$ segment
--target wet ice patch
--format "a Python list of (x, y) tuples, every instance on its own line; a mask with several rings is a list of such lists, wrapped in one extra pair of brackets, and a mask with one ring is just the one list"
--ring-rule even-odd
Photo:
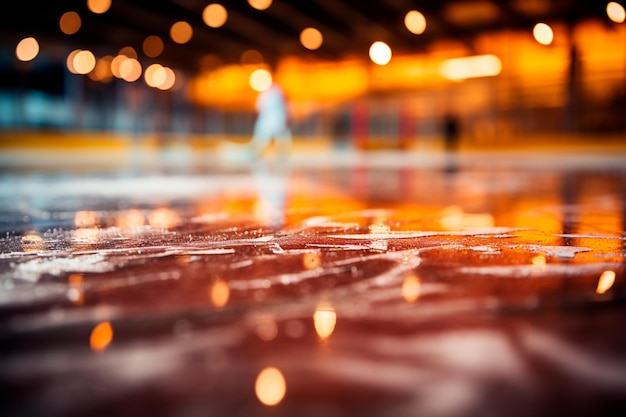
[(492, 276), (510, 278), (524, 278), (532, 276), (537, 277), (548, 277), (558, 275), (573, 276), (577, 276), (594, 273), (600, 274), (602, 271), (618, 269), (622, 266), (620, 263), (594, 263), (592, 264), (546, 264), (539, 267), (536, 265), (515, 265), (493, 266), (468, 266), (459, 268), (458, 272), (462, 274)]
[(527, 245), (516, 245), (510, 247), (517, 249), (524, 249), (550, 256), (561, 258), (574, 258), (577, 253), (591, 251), (591, 248), (572, 246), (556, 246), (525, 244)]
[(43, 274), (60, 275), (64, 273), (102, 273), (111, 271), (115, 269), (114, 265), (106, 260), (103, 254), (94, 254), (92, 255), (83, 255), (74, 257), (42, 258), (35, 259), (19, 264), (10, 274), (12, 278), (35, 282), (39, 280)]

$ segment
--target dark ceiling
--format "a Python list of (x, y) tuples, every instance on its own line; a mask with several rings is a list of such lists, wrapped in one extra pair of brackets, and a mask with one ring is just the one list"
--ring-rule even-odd
[[(98, 55), (113, 54), (125, 46), (133, 46), (140, 52), (143, 40), (150, 35), (159, 35), (165, 42), (165, 49), (159, 60), (180, 70), (195, 71), (202, 57), (211, 54), (218, 56), (222, 62), (237, 62), (244, 51), (256, 48), (269, 62), (286, 54), (334, 59), (353, 54), (366, 56), (370, 44), (376, 40), (386, 41), (396, 53), (421, 52), (434, 40), (453, 38), (470, 44), (472, 37), (481, 32), (509, 28), (531, 29), (537, 21), (554, 22), (575, 22), (583, 18), (595, 16), (606, 21), (606, 1), (590, 0), (513, 0), (496, 2), (488, 0), (422, 1), (400, 0), (373, 1), (351, 0), (275, 0), (267, 10), (261, 11), (252, 8), (246, 0), (113, 0), (111, 8), (105, 13), (100, 15), (89, 12), (85, 0), (51, 1), (19, 0), (11, 3), (12, 11), (3, 10), (0, 38), (4, 46), (13, 47), (24, 36), (36, 36), (43, 49), (90, 49)], [(204, 7), (213, 2), (219, 2), (225, 6), (229, 14), (225, 26), (216, 29), (205, 26), (201, 17)], [(178, 20), (188, 21), (194, 29), (194, 36), (187, 44), (179, 45), (169, 39), (169, 27)], [(299, 42), (299, 31), (310, 26), (318, 28), (324, 36), (324, 44), (316, 51), (308, 51)], [(423, 35), (413, 35), (404, 27), (404, 14), (413, 9), (421, 11), (427, 19), (427, 29)], [(61, 15), (70, 10), (78, 12), (82, 19), (82, 27), (75, 35), (61, 34), (58, 22)]]

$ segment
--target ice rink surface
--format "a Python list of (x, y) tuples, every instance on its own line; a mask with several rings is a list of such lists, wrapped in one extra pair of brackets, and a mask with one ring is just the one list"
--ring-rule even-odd
[(109, 159), (107, 163), (91, 163), (89, 158), (4, 154), (0, 182), (0, 383), (3, 387), (2, 416), (252, 416), (538, 416), (618, 415), (626, 412), (626, 290), (624, 279), (626, 232), (626, 165), (622, 154), (510, 152), (446, 153), (345, 152), (230, 164), (181, 152), (160, 155), (157, 159)]

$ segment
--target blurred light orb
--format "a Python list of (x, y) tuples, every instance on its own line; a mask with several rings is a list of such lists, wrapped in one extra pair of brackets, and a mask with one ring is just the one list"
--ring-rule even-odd
[(389, 63), (391, 59), (392, 53), (391, 49), (385, 42), (379, 41), (375, 41), (371, 46), (369, 50), (369, 54), (370, 58), (375, 64), (383, 66)]
[(127, 58), (120, 63), (119, 71), (122, 79), (128, 82), (133, 82), (139, 79), (142, 73), (142, 69), (141, 65), (137, 59), (131, 58)]
[(77, 54), (82, 51), (79, 49), (78, 49), (71, 51), (68, 55), (66, 61), (66, 65), (69, 71), (74, 74), (78, 74), (74, 66), (74, 59)]
[(603, 294), (607, 292), (614, 284), (616, 275), (614, 271), (607, 270), (603, 272), (599, 278), (596, 290), (596, 294)]
[(265, 10), (269, 8), (272, 4), (272, 0), (248, 0), (249, 5), (254, 8), (258, 10)]
[(142, 48), (145, 55), (151, 58), (155, 58), (159, 56), (163, 51), (164, 47), (164, 43), (160, 37), (155, 35), (151, 35), (146, 38), (142, 44)]
[(92, 71), (95, 67), (96, 63), (96, 59), (94, 55), (91, 51), (85, 50), (81, 50), (74, 56), (73, 63), (73, 67), (77, 74), (86, 74)]
[(272, 406), (276, 405), (281, 402), (285, 395), (286, 391), (286, 381), (280, 370), (274, 367), (266, 367), (258, 374), (255, 384), (255, 392), (259, 401), (265, 405)]
[(543, 45), (549, 45), (552, 43), (554, 35), (551, 27), (544, 23), (539, 23), (534, 26), (533, 31), (533, 36), (537, 42)]
[(168, 67), (163, 67), (163, 69), (165, 73), (165, 80), (159, 85), (157, 85), (157, 88), (161, 90), (168, 90), (173, 89), (176, 85), (177, 80), (178, 82), (179, 77), (176, 76), (175, 71)]
[(90, 78), (94, 80), (94, 81), (107, 82), (111, 80), (113, 76), (111, 69), (111, 63), (114, 57), (108, 55), (98, 59), (97, 59), (95, 67), (93, 71), (89, 73)]
[(272, 83), (272, 76), (268, 70), (261, 68), (252, 72), (249, 78), (249, 85), (254, 91), (261, 92), (265, 91), (271, 87)]
[(421, 34), (425, 31), (426, 27), (426, 20), (424, 16), (421, 12), (414, 10), (410, 10), (405, 16), (404, 21), (405, 25), (410, 32), (417, 35)]
[(184, 44), (190, 41), (193, 35), (193, 30), (190, 24), (184, 21), (178, 21), (171, 26), (170, 31), (170, 36), (173, 41), (179, 44)]
[(68, 35), (75, 34), (80, 28), (82, 23), (80, 17), (77, 12), (71, 11), (67, 11), (69, 12), (64, 13), (59, 20), (59, 27), (63, 33)]
[(242, 65), (256, 64), (260, 64), (264, 62), (264, 60), (263, 56), (259, 51), (252, 49), (244, 51), (240, 57), (240, 61)]
[(162, 65), (157, 63), (151, 65), (145, 70), (144, 77), (146, 84), (151, 87), (157, 87), (161, 85), (166, 81), (167, 75), (165, 70)]
[(323, 41), (323, 37), (320, 31), (316, 28), (308, 27), (303, 30), (300, 35), (300, 41), (302, 45), (306, 48), (310, 50), (316, 50), (322, 45)]
[(120, 72), (120, 67), (123, 61), (124, 61), (129, 58), (128, 57), (124, 55), (117, 55), (112, 59), (110, 67), (113, 75), (117, 78), (122, 78), (122, 76)]
[(38, 55), (39, 51), (39, 45), (37, 41), (34, 37), (28, 37), (21, 40), (18, 44), (16, 48), (16, 57), (21, 61), (30, 61), (34, 59)]
[(213, 3), (206, 6), (203, 11), (202, 16), (203, 20), (207, 26), (214, 28), (218, 28), (222, 26), (226, 23), (228, 16), (227, 11), (224, 6), (218, 3)]
[(87, 5), (89, 10), (94, 13), (98, 14), (102, 14), (109, 10), (111, 6), (111, 0), (87, 0)]
[(125, 46), (119, 50), (118, 55), (123, 55), (129, 58), (133, 58), (136, 59), (138, 58), (136, 50), (133, 47), (129, 46)]
[(626, 12), (623, 6), (616, 2), (609, 2), (606, 7), (607, 16), (608, 16), (610, 20), (616, 23), (623, 23), (626, 19)]
[(90, 335), (90, 347), (92, 351), (97, 352), (102, 352), (109, 346), (113, 339), (113, 329), (109, 321), (99, 323), (97, 326), (95, 326)]

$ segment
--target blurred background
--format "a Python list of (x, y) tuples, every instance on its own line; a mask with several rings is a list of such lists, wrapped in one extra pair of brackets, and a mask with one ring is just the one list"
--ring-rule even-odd
[(219, 3), (205, 0), (93, 0), (43, 1), (21, 0), (2, 13), (0, 39), (0, 142), (3, 148), (39, 146), (76, 147), (87, 145), (123, 146), (131, 141), (157, 146), (180, 143), (192, 148), (210, 149), (223, 139), (249, 141), (257, 114), (254, 100), (274, 81), (281, 85), (288, 100), (290, 125), (295, 143), (330, 149), (441, 149), (447, 132), (459, 136), (459, 147), (484, 149), (581, 143), (626, 147), (626, 30), (624, 2), (561, 0), (449, 0), (434, 2), (402, 0), (375, 1), (339, 0), (294, 1), (278, 0), (238, 0)]

